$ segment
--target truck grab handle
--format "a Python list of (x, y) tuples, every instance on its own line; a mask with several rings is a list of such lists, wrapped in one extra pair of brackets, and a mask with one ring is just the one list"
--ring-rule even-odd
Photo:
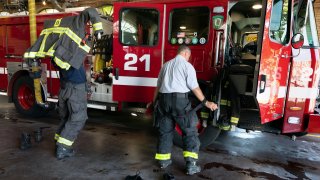
[(259, 93), (263, 93), (265, 91), (266, 85), (266, 75), (262, 74), (260, 77), (260, 84)]
[(119, 68), (115, 68), (115, 79), (118, 80), (119, 78)]

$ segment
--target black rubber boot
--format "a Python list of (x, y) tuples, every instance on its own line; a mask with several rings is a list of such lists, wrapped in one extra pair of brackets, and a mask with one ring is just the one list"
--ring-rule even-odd
[(175, 180), (175, 179), (173, 175), (174, 174), (168, 173), (164, 173), (163, 176), (163, 180)]
[(31, 143), (31, 138), (30, 134), (26, 133), (22, 133), (21, 136), (20, 144), (20, 148), (21, 150), (25, 150), (31, 147), (32, 146)]
[(128, 175), (125, 179), (126, 180), (144, 180), (140, 177), (142, 176), (137, 175), (133, 175), (133, 176)]
[(56, 158), (59, 160), (63, 159), (67, 157), (71, 157), (74, 156), (75, 153), (73, 149), (69, 148), (66, 148), (60, 145), (57, 145), (56, 152)]
[(167, 168), (172, 162), (172, 160), (160, 160), (159, 163), (160, 168), (163, 169)]
[(199, 167), (196, 163), (196, 161), (187, 161), (186, 166), (186, 174), (188, 175), (192, 175), (200, 172), (201, 170), (200, 165)]

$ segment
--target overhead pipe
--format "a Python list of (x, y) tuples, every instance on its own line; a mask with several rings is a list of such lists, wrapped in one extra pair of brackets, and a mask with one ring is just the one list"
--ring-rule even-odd
[(65, 12), (66, 7), (70, 5), (72, 5), (68, 2), (67, 1), (62, 4), (62, 6), (59, 4), (57, 0), (49, 0), (49, 3), (50, 1), (53, 6), (55, 10), (56, 9), (61, 12)]

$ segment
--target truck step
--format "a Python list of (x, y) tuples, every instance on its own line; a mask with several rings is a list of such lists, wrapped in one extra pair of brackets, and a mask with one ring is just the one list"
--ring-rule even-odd
[(240, 115), (240, 119), (238, 125), (239, 128), (241, 128), (249, 130), (256, 130), (265, 132), (269, 132), (277, 134), (279, 134), (281, 133), (281, 129), (280, 128), (282, 127), (281, 122), (280, 120), (276, 120), (269, 123), (263, 124), (261, 124), (260, 116), (259, 111), (258, 109), (242, 109)]

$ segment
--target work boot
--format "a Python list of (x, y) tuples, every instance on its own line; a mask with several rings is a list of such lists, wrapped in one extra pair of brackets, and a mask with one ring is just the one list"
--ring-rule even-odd
[(161, 169), (164, 169), (168, 167), (172, 162), (172, 160), (160, 160), (159, 163)]
[(228, 116), (221, 115), (221, 117), (219, 119), (218, 127), (222, 130), (227, 131), (231, 130), (230, 118), (229, 120), (227, 117)]
[(141, 176), (139, 175), (140, 173), (139, 171), (136, 175), (130, 176), (131, 175), (126, 176), (125, 180), (143, 180)]
[(21, 136), (20, 144), (20, 148), (21, 150), (25, 150), (31, 147), (32, 146), (31, 143), (31, 138), (30, 134), (26, 133), (22, 133)]
[(200, 166), (196, 165), (196, 161), (187, 161), (186, 166), (186, 174), (188, 175), (192, 175), (197, 173), (201, 171), (201, 170)]
[(75, 153), (73, 149), (69, 148), (66, 148), (60, 145), (57, 145), (56, 152), (56, 158), (59, 160), (64, 159), (62, 158), (70, 157), (74, 156)]
[(174, 175), (170, 173), (167, 173), (163, 174), (163, 180), (175, 180), (174, 176), (172, 176)]

